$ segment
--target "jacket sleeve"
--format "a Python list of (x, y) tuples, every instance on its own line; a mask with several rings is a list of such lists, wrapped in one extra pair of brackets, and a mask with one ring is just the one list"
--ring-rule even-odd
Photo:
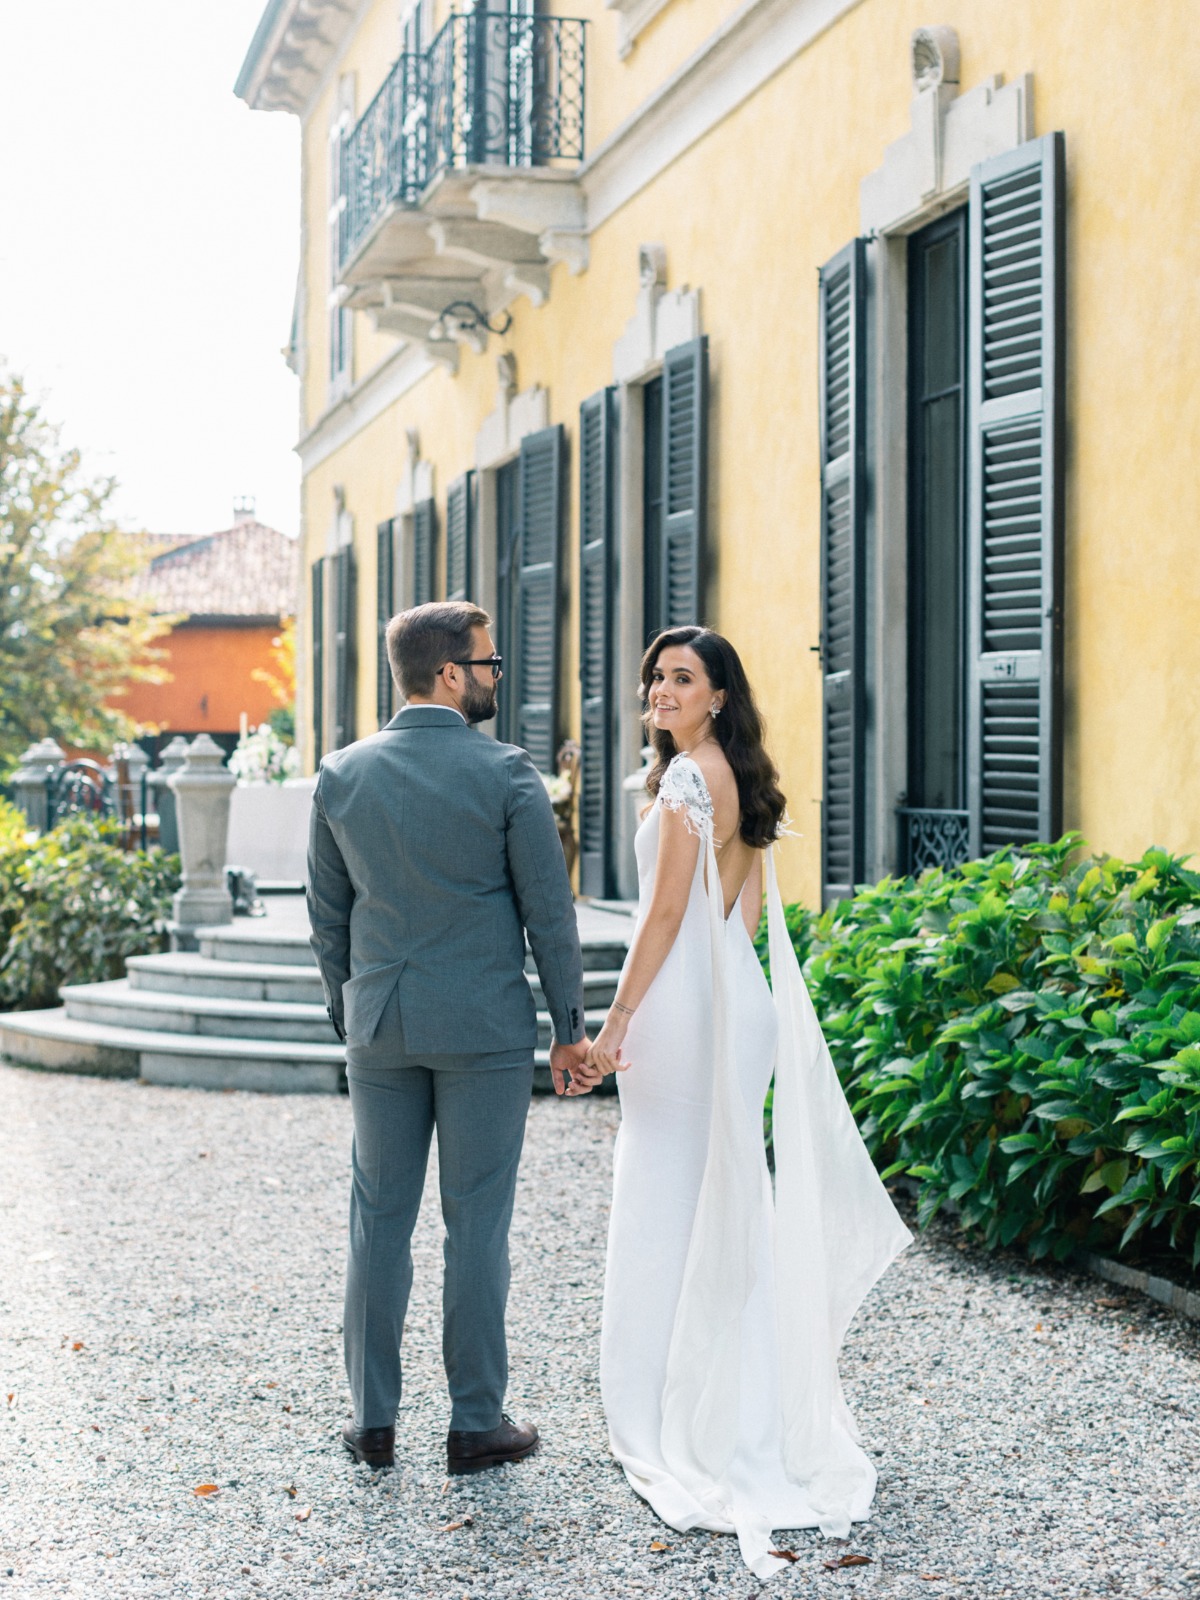
[(582, 961), (574, 902), (553, 811), (543, 783), (530, 758), (522, 750), (511, 763), (506, 830), (506, 848), (519, 914), (526, 929), (552, 1022), (555, 1039), (561, 1043), (576, 1043), (584, 1036), (584, 1003)]
[(330, 828), (323, 806), (319, 775), (311, 809), (307, 869), (307, 906), (311, 930), (311, 944), (317, 959), (329, 1015), (339, 1039), (345, 1041), (343, 986), (350, 978), (350, 916), (355, 894), (343, 857)]

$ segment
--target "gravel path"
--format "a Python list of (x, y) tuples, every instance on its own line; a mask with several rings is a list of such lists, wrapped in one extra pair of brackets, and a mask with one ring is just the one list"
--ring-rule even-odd
[[(514, 1232), (511, 1409), (541, 1423), (546, 1444), (529, 1463), (448, 1484), (442, 1455), (447, 1411), (439, 1356), (437, 1212), (428, 1204), (420, 1228), (397, 1471), (376, 1475), (352, 1466), (335, 1439), (347, 1406), (338, 1335), (350, 1112), (345, 1099), (215, 1094), (38, 1074), (0, 1065), (0, 1597), (251, 1596), (542, 1597), (719, 1596), (745, 1600), (759, 1592), (730, 1539), (666, 1531), (623, 1485), (607, 1454), (595, 1372), (614, 1103), (534, 1101)], [(842, 1546), (802, 1531), (786, 1539), (799, 1559), (766, 1588), (770, 1596), (1200, 1596), (1200, 1327), (1087, 1278), (976, 1254), (939, 1228), (903, 1255), (851, 1332), (844, 1365), (848, 1396), (882, 1471), (874, 1518)], [(822, 1562), (865, 1555), (872, 1564), (827, 1572)]]

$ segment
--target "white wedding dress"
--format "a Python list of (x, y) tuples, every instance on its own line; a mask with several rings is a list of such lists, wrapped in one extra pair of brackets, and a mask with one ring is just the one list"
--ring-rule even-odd
[[(772, 1554), (772, 1529), (814, 1526), (838, 1538), (870, 1513), (876, 1478), (842, 1394), (836, 1359), (847, 1327), (870, 1287), (911, 1238), (874, 1170), (841, 1090), (786, 929), (771, 849), (766, 854), (771, 989), (736, 904), (727, 922), (714, 849), (712, 800), (697, 764), (684, 754), (673, 759), (635, 841), (639, 875), (639, 920), (652, 896), (662, 806), (682, 811), (702, 842), (683, 924), (667, 958), (630, 1022), (624, 1050), (632, 1066), (618, 1078), (622, 1118), (616, 1145), (601, 1346), (601, 1387), (613, 1451), (633, 1487), (672, 1528), (736, 1532), (747, 1567), (764, 1579), (785, 1564)], [(776, 1181), (773, 1190), (764, 1153), (762, 1108), (773, 1071)]]

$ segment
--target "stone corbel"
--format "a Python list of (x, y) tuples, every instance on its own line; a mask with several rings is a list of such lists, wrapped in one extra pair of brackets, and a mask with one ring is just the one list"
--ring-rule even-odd
[(501, 179), (481, 179), (470, 189), (470, 199), (481, 222), (503, 225), (516, 231), (537, 236), (549, 229), (586, 229), (586, 205), (582, 190), (576, 182), (505, 178)]
[(571, 275), (578, 275), (587, 268), (589, 261), (589, 245), (588, 236), (585, 229), (553, 228), (545, 230), (539, 237), (538, 244), (542, 254), (551, 265), (561, 262), (566, 264)]
[(505, 270), (511, 266), (529, 263), (540, 264), (541, 260), (534, 242), (524, 233), (501, 226), (471, 220), (445, 219), (431, 222), (429, 231), (437, 255), (464, 262), (483, 271), (494, 269)]
[(503, 282), (505, 290), (515, 295), (525, 294), (533, 307), (539, 307), (545, 303), (549, 295), (550, 285), (550, 269), (542, 264), (522, 263), (508, 269), (504, 275)]

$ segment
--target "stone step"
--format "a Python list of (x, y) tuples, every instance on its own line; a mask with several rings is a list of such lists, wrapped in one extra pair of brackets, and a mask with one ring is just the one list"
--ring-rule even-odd
[(129, 981), (134, 989), (230, 999), (319, 1005), (324, 1009), (323, 989), (315, 967), (307, 971), (295, 965), (211, 959), (191, 952), (168, 952), (128, 958), (126, 964)]
[(292, 1003), (253, 998), (216, 997), (185, 991), (135, 988), (127, 979), (108, 982), (64, 987), (60, 995), (68, 1018), (133, 1029), (198, 1035), (218, 1038), (229, 1037), (326, 1044), (338, 1043), (322, 999), (319, 1003)]
[[(215, 960), (196, 953), (172, 952), (128, 958), (127, 973), (133, 989), (229, 999), (321, 1005), (324, 1014), (324, 999), (320, 979), (314, 967), (310, 972), (291, 965)], [(591, 1009), (609, 1006), (615, 994), (620, 974), (619, 965), (584, 972), (585, 1006)], [(529, 977), (539, 1009), (543, 1002), (540, 982), (534, 973)]]
[[(301, 1092), (337, 1092), (345, 1089), (344, 1050), (340, 1044), (289, 1043), (253, 1038), (228, 1038), (112, 1025), (70, 1017), (64, 1006), (52, 1009), (0, 1015), (0, 1055), (18, 1063), (46, 1070), (139, 1079), (150, 1083), (220, 1090), (233, 1089), (274, 1093)], [(552, 1091), (547, 1050), (535, 1052), (534, 1092)], [(616, 1079), (610, 1076), (596, 1093), (615, 1093)]]
[[(266, 1000), (204, 996), (189, 992), (138, 989), (124, 979), (65, 987), (60, 993), (68, 1019), (130, 1029), (189, 1034), (218, 1038), (266, 1039), (280, 1042), (337, 1043), (324, 1004), (271, 1002)], [(548, 1051), (551, 1040), (551, 1022), (548, 1013), (538, 1012), (538, 1049)], [(605, 1009), (585, 1010), (585, 1029), (592, 1035), (603, 1025)]]
[[(205, 959), (230, 963), (313, 968), (315, 961), (307, 935), (234, 925), (227, 928), (203, 930), (197, 934), (198, 954)], [(628, 947), (626, 942), (609, 937), (584, 933), (580, 940), (585, 971), (621, 969)], [(526, 969), (531, 975), (537, 971), (531, 954), (527, 954)]]
[(344, 1053), (341, 1045), (218, 1037), (117, 1026), (72, 1018), (62, 1008), (0, 1015), (0, 1052), (15, 1062), (46, 1069), (138, 1078), (153, 1084), (266, 1092), (337, 1092), (344, 1084)]
[(306, 932), (273, 929), (267, 924), (253, 922), (248, 925), (237, 923), (224, 927), (197, 931), (199, 955), (208, 959), (229, 962), (315, 968), (315, 958)]

